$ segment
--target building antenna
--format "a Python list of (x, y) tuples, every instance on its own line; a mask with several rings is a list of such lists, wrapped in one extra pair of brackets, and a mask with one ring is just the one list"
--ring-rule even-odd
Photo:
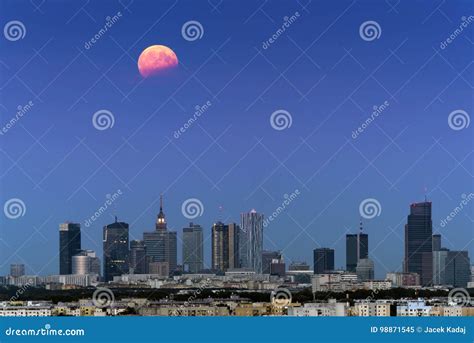
[(223, 213), (224, 209), (223, 205), (219, 205), (218, 210), (218, 221), (223, 222), (224, 218), (223, 217)]
[(424, 189), (425, 195), (425, 202), (427, 202), (427, 189), (426, 185)]

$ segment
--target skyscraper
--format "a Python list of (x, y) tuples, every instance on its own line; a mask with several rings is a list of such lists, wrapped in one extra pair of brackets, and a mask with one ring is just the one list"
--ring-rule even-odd
[(211, 246), (212, 254), (211, 259), (212, 269), (223, 272), (229, 268), (229, 247), (228, 226), (221, 222), (213, 223), (211, 234)]
[(87, 274), (95, 274), (100, 275), (100, 259), (97, 257), (95, 252), (91, 250), (84, 250), (77, 254), (72, 257), (72, 274), (86, 275)]
[(14, 277), (19, 277), (25, 275), (25, 265), (23, 264), (11, 264), (10, 267), (10, 275)]
[(163, 209), (163, 198), (160, 196), (160, 210), (156, 222), (154, 232), (144, 232), (143, 238), (146, 248), (146, 254), (148, 257), (148, 261), (153, 262), (167, 262), (169, 266), (170, 275), (176, 270), (177, 264), (177, 234), (173, 231), (168, 231), (166, 219)]
[(256, 212), (253, 208), (249, 213), (241, 213), (241, 230), (239, 234), (240, 264), (242, 268), (251, 268), (257, 273), (262, 273), (262, 262), (263, 240), (263, 225), (264, 215)]
[(433, 235), (432, 236), (432, 242), (433, 252), (441, 250), (441, 235), (439, 234), (435, 234)]
[(74, 223), (70, 223), (66, 222), (59, 225), (59, 274), (63, 275), (68, 274), (72, 274), (72, 257), (77, 254), (81, 252), (81, 239), (80, 224)]
[(228, 258), (229, 260), (228, 265), (230, 269), (241, 268), (240, 261), (239, 239), (239, 235), (241, 231), (240, 226), (235, 223), (229, 223), (228, 226)]
[(129, 271), (129, 224), (124, 222), (118, 222), (116, 218), (114, 223), (104, 226), (103, 231), (103, 249), (104, 277), (105, 281), (112, 281), (114, 276), (119, 276), (123, 274), (127, 274)]
[(430, 285), (432, 283), (433, 263), (432, 221), (431, 216), (432, 210), (432, 206), (431, 202), (424, 202), (411, 204), (406, 226), (405, 227), (405, 247), (404, 270), (406, 272), (418, 273), (420, 276), (420, 281), (422, 286)]
[(433, 285), (446, 285), (446, 262), (448, 255), (449, 249), (441, 248), (441, 249), (433, 251), (433, 275), (432, 277), (433, 281)]
[(313, 254), (314, 260), (313, 258), (314, 264), (314, 274), (322, 274), (327, 272), (334, 271), (334, 250), (329, 248), (319, 248), (314, 250)]
[(220, 221), (213, 224), (211, 236), (212, 254), (211, 258), (212, 260), (212, 269), (217, 271), (224, 272), (228, 269), (239, 268), (239, 232), (240, 230), (239, 226), (234, 223), (226, 225)]
[(204, 268), (203, 263), (203, 231), (201, 226), (190, 222), (189, 227), (183, 228), (183, 245), (182, 249), (183, 259), (183, 265), (184, 271), (192, 273), (197, 273)]
[(352, 272), (356, 271), (357, 264), (360, 259), (364, 259), (368, 258), (368, 235), (362, 232), (362, 221), (360, 224), (360, 232), (357, 234), (346, 234), (346, 270)]
[(147, 273), (147, 263), (146, 248), (145, 244), (143, 240), (132, 240), (130, 243), (130, 273), (137, 274), (143, 274)]

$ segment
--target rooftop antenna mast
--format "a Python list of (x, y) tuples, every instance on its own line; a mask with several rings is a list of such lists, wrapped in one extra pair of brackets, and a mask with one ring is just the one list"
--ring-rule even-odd
[(223, 217), (224, 208), (223, 205), (219, 205), (218, 210), (218, 220), (219, 222), (223, 222), (224, 218)]

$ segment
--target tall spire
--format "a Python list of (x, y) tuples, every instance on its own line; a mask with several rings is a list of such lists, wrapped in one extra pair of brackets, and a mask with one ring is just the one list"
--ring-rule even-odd
[(167, 228), (166, 222), (165, 215), (163, 211), (163, 196), (164, 195), (160, 194), (160, 210), (158, 216), (157, 214), (156, 226), (156, 230), (166, 230)]

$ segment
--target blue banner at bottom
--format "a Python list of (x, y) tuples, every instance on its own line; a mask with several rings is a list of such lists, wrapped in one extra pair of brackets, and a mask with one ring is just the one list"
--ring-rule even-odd
[(239, 342), (316, 342), (320, 343), (329, 342), (444, 342), (473, 342), (474, 321), (472, 317), (312, 317), (299, 318), (279, 317), (107, 317), (94, 317), (1, 317), (0, 322), (0, 342), (156, 342), (170, 343), (179, 342), (204, 342), (208, 343)]

